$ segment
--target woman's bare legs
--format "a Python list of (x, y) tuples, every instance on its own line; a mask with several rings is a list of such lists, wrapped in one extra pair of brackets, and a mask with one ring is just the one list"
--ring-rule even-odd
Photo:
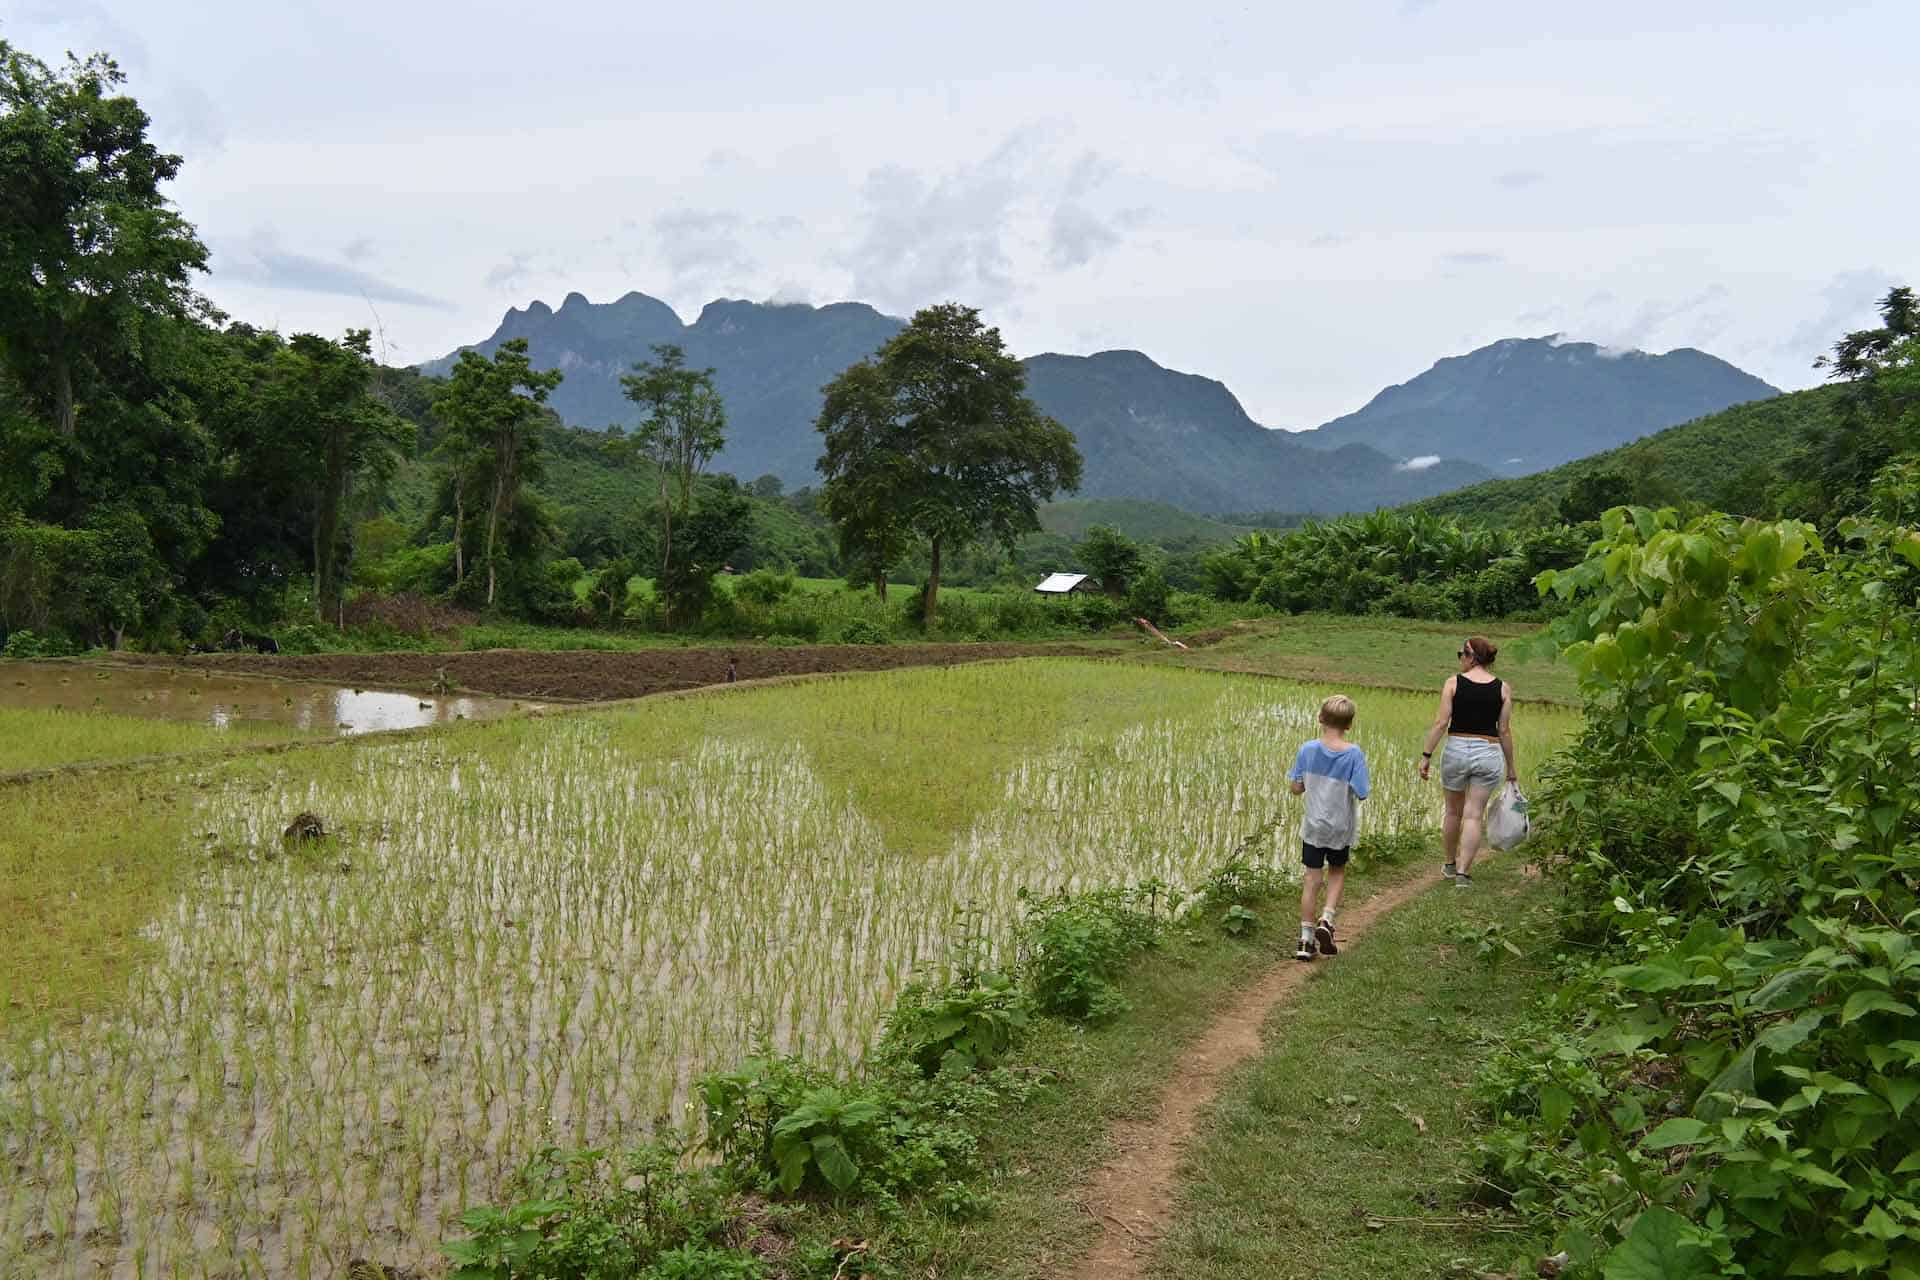
[(1443, 819), (1443, 847), (1445, 864), (1455, 866), (1460, 843), (1463, 812), (1466, 795), (1465, 791), (1444, 791), (1445, 805)]
[(1463, 810), (1456, 820), (1458, 849), (1457, 872), (1465, 875), (1482, 850), (1484, 835), (1484, 820), (1492, 788), (1470, 784), (1464, 792), (1448, 794), (1450, 812), (1458, 805)]

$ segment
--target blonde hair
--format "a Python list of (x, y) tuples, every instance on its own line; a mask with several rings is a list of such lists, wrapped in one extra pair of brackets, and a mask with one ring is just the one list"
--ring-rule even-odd
[(1325, 699), (1320, 707), (1319, 720), (1322, 725), (1344, 731), (1351, 727), (1356, 715), (1356, 705), (1348, 696), (1336, 694)]

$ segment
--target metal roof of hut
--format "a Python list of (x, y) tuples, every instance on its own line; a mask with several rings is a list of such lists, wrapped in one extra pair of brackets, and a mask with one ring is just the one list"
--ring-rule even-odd
[(1039, 593), (1053, 595), (1062, 595), (1081, 590), (1092, 590), (1098, 585), (1088, 574), (1052, 573), (1033, 589)]

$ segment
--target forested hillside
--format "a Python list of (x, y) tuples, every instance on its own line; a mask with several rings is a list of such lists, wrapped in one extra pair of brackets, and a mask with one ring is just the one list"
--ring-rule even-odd
[(1559, 519), (1562, 502), (1577, 485), (1589, 491), (1579, 518), (1587, 518), (1615, 502), (1638, 502), (1645, 505), (1696, 503), (1740, 514), (1770, 515), (1797, 481), (1793, 461), (1809, 436), (1830, 429), (1846, 389), (1831, 385), (1729, 408), (1607, 451), (1528, 476), (1487, 481), (1413, 504), (1418, 510), (1489, 525), (1535, 524)]

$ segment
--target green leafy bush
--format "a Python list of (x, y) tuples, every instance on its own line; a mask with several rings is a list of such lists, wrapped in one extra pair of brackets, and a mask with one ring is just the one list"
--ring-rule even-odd
[(915, 983), (903, 991), (888, 1019), (881, 1052), (908, 1060), (926, 1077), (942, 1074), (964, 1076), (979, 1067), (993, 1067), (1004, 1058), (1029, 1020), (1018, 989), (1009, 974), (987, 971), (937, 988)]
[(883, 645), (891, 643), (891, 636), (881, 624), (862, 618), (856, 618), (844, 624), (831, 638), (831, 643), (858, 645)]
[(1116, 981), (1136, 954), (1159, 944), (1166, 920), (1160, 912), (1170, 907), (1165, 885), (1151, 883), (1142, 886), (1038, 897), (1021, 892), (1028, 911), (1023, 932), (1022, 972), (1036, 1007), (1047, 1014), (1095, 1024), (1120, 1016), (1129, 1006)]
[(1825, 546), (1808, 525), (1613, 509), (1587, 562), (1541, 582), (1573, 606), (1555, 626), (1588, 696), (1589, 729), (1548, 781), (1546, 854), (1571, 887), (1575, 931), (1606, 949), (1574, 966), (1531, 1037), (1508, 1044), (1480, 1082), (1497, 1124), (1481, 1146), (1490, 1176), (1569, 1253), (1572, 1275), (1920, 1275), (1920, 992), (1920, 957), (1911, 938), (1920, 910), (1920, 639), (1910, 621), (1920, 586), (1920, 531), (1884, 516), (1907, 512), (1905, 483), (1893, 478), (1881, 517), (1842, 521), (1838, 546)]
[(602, 1149), (543, 1148), (517, 1173), (508, 1190), (514, 1198), (505, 1208), (483, 1206), (467, 1211), (459, 1220), (468, 1233), (443, 1245), (458, 1280), (573, 1280), (577, 1277), (672, 1276), (760, 1276), (752, 1256), (714, 1244), (717, 1237), (736, 1215), (731, 1192), (714, 1170), (687, 1167), (685, 1141), (670, 1131), (617, 1157)]

